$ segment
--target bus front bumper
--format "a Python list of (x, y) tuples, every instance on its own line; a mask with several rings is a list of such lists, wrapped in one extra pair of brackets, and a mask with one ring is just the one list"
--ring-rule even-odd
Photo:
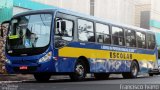
[(29, 74), (43, 72), (55, 72), (54, 65), (53, 63), (49, 62), (44, 62), (46, 63), (35, 64), (37, 63), (33, 64), (27, 64), (29, 65), (25, 64), (27, 65), (23, 64), (25, 65), (17, 64), (7, 64), (5, 65), (6, 69), (9, 74), (13, 74), (24, 73), (22, 74), (26, 73), (24, 74)]

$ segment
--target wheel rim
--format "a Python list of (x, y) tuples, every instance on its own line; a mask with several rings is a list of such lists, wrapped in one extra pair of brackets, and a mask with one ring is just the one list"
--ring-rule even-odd
[(136, 65), (133, 65), (132, 69), (132, 73), (135, 77), (137, 74), (138, 70)]
[(82, 65), (78, 64), (76, 67), (76, 72), (79, 77), (83, 77), (84, 75), (84, 67)]

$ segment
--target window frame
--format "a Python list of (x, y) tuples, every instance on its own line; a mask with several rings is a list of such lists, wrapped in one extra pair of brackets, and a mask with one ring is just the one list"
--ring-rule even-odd
[[(77, 25), (76, 21), (77, 17), (74, 15), (66, 13), (59, 11), (57, 12), (56, 13), (54, 17), (53, 16), (54, 20), (53, 18), (54, 24), (53, 22), (54, 27), (52, 31), (52, 32), (54, 36), (52, 36), (53, 41), (52, 42), (54, 48), (57, 49), (59, 49), (59, 47), (57, 48), (55, 45), (55, 31), (54, 31), (56, 28), (56, 18), (60, 18), (74, 22), (73, 23), (73, 32), (72, 33), (73, 37), (71, 41), (66, 41), (68, 42), (72, 42), (77, 40), (77, 30), (76, 25)], [(61, 47), (60, 46), (60, 48), (61, 48)]]
[[(148, 44), (147, 39), (147, 33), (148, 32), (137, 29), (129, 27), (123, 26), (116, 24), (108, 22), (98, 20), (91, 18), (84, 17), (76, 15), (74, 15), (62, 12), (58, 12), (56, 15), (56, 17), (58, 13), (59, 14), (61, 15), (57, 17), (63, 18), (62, 17), (67, 20), (72, 21), (73, 21), (73, 39), (72, 39), (73, 41), (88, 43), (93, 43), (97, 44), (110, 45), (122, 47), (138, 48), (137, 37), (136, 33), (139, 32), (144, 33), (145, 37), (145, 48), (139, 48), (142, 49), (148, 49), (148, 45), (146, 44)], [(94, 40), (95, 38), (94, 42), (84, 41), (79, 40), (78, 25), (78, 19), (84, 20), (92, 23), (93, 25), (93, 32), (92, 32), (94, 36)], [(96, 23), (104, 25), (107, 25), (109, 29), (109, 34), (106, 34), (100, 33), (103, 34), (103, 38), (104, 36), (105, 35), (110, 36), (110, 44), (107, 44), (103, 42), (103, 43), (98, 42), (97, 39), (98, 38), (96, 30)], [(123, 36), (119, 36), (118, 34), (118, 38), (123, 38), (123, 42), (121, 43), (124, 45), (119, 45), (113, 44), (113, 37), (116, 36), (112, 34), (112, 29), (113, 31), (112, 27), (114, 27), (119, 28), (123, 30)], [(135, 32), (135, 34), (136, 46), (135, 47), (127, 46), (126, 43), (126, 30), (130, 30)], [(155, 45), (156, 47), (156, 43), (155, 41)], [(74, 17), (74, 19), (71, 18)]]
[[(140, 49), (147, 49), (147, 45), (146, 38), (146, 32), (144, 31), (137, 30), (136, 33), (136, 47)], [(139, 32), (145, 35), (145, 47), (143, 48), (144, 47), (139, 47), (138, 44), (137, 32)]]
[[(57, 17), (54, 19), (61, 18), (63, 20), (61, 21), (66, 20), (72, 22), (73, 25), (72, 30), (72, 40), (71, 41), (75, 40), (74, 39), (74, 34), (75, 30), (74, 29), (75, 25), (74, 20), (73, 20), (66, 18)], [(55, 21), (55, 28), (56, 30), (56, 26), (57, 24), (55, 19)], [(57, 35), (55, 33), (54, 31), (54, 35)], [(69, 37), (71, 37), (70, 35)]]
[[(55, 15), (54, 20), (53, 18), (54, 22), (54, 30), (52, 30), (52, 31), (54, 34), (55, 35), (54, 31), (56, 29), (56, 25), (55, 20), (57, 18), (63, 18), (70, 21), (73, 21), (73, 39), (70, 41), (76, 41), (77, 39), (77, 30), (76, 26), (77, 24), (76, 19), (77, 21), (77, 16), (70, 14), (58, 11)], [(53, 39), (54, 41), (54, 36)]]
[[(124, 27), (116, 25), (111, 25), (110, 29), (111, 27), (111, 45), (118, 46), (126, 47), (124, 46), (126, 46), (125, 43), (126, 43), (125, 40), (125, 31)], [(112, 27), (114, 27), (119, 28), (123, 30), (123, 37), (121, 36), (119, 37), (119, 35), (115, 37), (121, 38), (123, 38), (123, 39), (124, 44), (122, 45), (117, 45), (113, 43), (113, 36), (116, 36), (112, 34), (113, 30)]]
[[(156, 37), (154, 33), (146, 33), (147, 36), (146, 37), (147, 48), (146, 49), (150, 50), (154, 50), (156, 46)], [(147, 38), (148, 34), (155, 36), (154, 37), (154, 44), (155, 44), (153, 49), (152, 49), (148, 47), (148, 36)]]
[[(128, 47), (133, 48), (137, 48), (137, 42), (136, 33), (137, 31), (133, 29), (127, 28), (124, 29), (125, 42), (125, 46)], [(129, 31), (127, 30), (134, 31), (135, 43), (135, 47), (131, 46), (127, 46), (127, 40), (126, 35), (127, 37), (126, 32), (127, 31)]]
[[(77, 35), (76, 33), (77, 37), (77, 41), (79, 42), (90, 43), (96, 43), (96, 39), (95, 38), (96, 38), (95, 31), (95, 20), (89, 19), (87, 18), (77, 17), (76, 23), (77, 25)], [(91, 22), (93, 25), (93, 32), (92, 32), (94, 36), (94, 39), (95, 39), (94, 42), (89, 41), (91, 42), (87, 41), (81, 41), (79, 38), (79, 31), (78, 27), (79, 29), (78, 20), (83, 20), (84, 21)]]
[[(95, 33), (96, 37), (95, 38), (97, 43), (105, 45), (111, 45), (112, 43), (112, 42), (111, 29), (109, 24), (104, 23), (100, 22), (95, 22)], [(102, 34), (102, 33), (98, 32), (97, 31), (97, 24), (99, 24), (103, 25), (108, 26), (109, 34), (104, 34), (103, 32), (103, 39), (103, 43), (97, 41), (98, 37), (97, 33)], [(110, 36), (110, 44), (104, 43), (104, 37), (105, 35)]]

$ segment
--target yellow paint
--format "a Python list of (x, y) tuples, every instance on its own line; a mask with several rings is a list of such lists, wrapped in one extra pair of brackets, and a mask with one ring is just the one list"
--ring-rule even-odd
[[(96, 58), (102, 59), (106, 59), (121, 60), (131, 60), (135, 59), (139, 61), (147, 61), (145, 60), (150, 61), (156, 61), (156, 55), (144, 54), (137, 53), (125, 52), (114, 51), (104, 50), (87, 49), (82, 48), (66, 47), (62, 47), (64, 48), (59, 49), (59, 56), (66, 57), (72, 57), (77, 58), (81, 56), (84, 56), (88, 58), (93, 58), (97, 59)], [(116, 57), (114, 57), (109, 54), (113, 53), (111, 54), (116, 53)], [(121, 55), (119, 54), (123, 54), (123, 57), (119, 57), (121, 56), (118, 57), (118, 54)], [(129, 58), (126, 57), (129, 55)]]
[(19, 35), (13, 35), (9, 36), (9, 39), (15, 39), (19, 38)]

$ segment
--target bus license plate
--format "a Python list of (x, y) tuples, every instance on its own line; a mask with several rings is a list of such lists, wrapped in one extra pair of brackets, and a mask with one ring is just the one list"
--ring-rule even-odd
[(27, 70), (29, 68), (26, 66), (20, 66), (19, 69), (22, 70)]

